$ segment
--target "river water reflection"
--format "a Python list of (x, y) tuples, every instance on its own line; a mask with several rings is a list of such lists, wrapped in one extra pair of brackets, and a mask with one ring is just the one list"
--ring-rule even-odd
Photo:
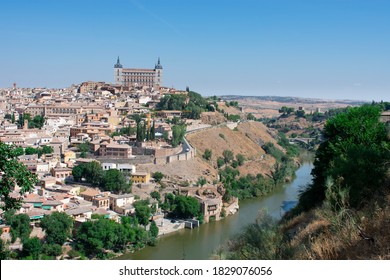
[(200, 260), (209, 259), (218, 246), (225, 242), (235, 234), (239, 232), (241, 228), (250, 223), (254, 222), (260, 210), (265, 209), (271, 215), (276, 218), (280, 218), (282, 214), (281, 207), (284, 201), (293, 201), (297, 199), (299, 189), (311, 182), (311, 177), (312, 161), (307, 159), (296, 172), (296, 177), (294, 181), (279, 188), (267, 196), (260, 198), (250, 199), (240, 202), (240, 210), (236, 214), (221, 221), (211, 222), (193, 230), (186, 229), (161, 237), (156, 247), (147, 247), (141, 250), (131, 254), (125, 254), (117, 259), (159, 260), (170, 260), (181, 259)]

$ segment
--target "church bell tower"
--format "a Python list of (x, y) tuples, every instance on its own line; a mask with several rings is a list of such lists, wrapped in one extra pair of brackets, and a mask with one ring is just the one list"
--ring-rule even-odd
[(119, 56), (118, 55), (117, 62), (114, 66), (114, 83), (119, 85), (123, 85), (122, 68), (123, 68), (120, 62)]
[(158, 61), (156, 65), (155, 66), (155, 73), (154, 82), (155, 88), (159, 89), (162, 84), (163, 68), (161, 64), (160, 63), (160, 58), (158, 58)]

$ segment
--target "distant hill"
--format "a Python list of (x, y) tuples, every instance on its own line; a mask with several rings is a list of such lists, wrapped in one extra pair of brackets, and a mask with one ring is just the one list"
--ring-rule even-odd
[(271, 101), (285, 103), (299, 103), (312, 104), (335, 103), (348, 105), (355, 106), (364, 104), (370, 101), (356, 100), (346, 100), (326, 99), (310, 98), (294, 97), (272, 96), (251, 96), (229, 95), (223, 95), (218, 97), (222, 98), (221, 99), (229, 101), (236, 100), (234, 101), (242, 100), (246, 100), (250, 99), (260, 101)]

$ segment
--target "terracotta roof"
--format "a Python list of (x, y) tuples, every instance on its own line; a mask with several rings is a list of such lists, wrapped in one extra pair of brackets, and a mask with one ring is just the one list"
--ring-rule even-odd
[(88, 188), (88, 189), (81, 193), (79, 194), (82, 195), (91, 196), (95, 196), (101, 193), (100, 192), (100, 191)]

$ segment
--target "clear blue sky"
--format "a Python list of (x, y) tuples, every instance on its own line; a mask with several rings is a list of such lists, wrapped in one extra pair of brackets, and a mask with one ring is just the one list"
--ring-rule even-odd
[(100, 0), (1, 0), (0, 8), (0, 87), (10, 87), (14, 81), (21, 87), (63, 87), (89, 80), (113, 82), (113, 67), (118, 54), (124, 67), (152, 68), (159, 56), (164, 69), (164, 85), (183, 89), (187, 86), (205, 95), (217, 94), (264, 95), (299, 96), (325, 98), (377, 100), (390, 100), (390, 1), (386, 0)]

